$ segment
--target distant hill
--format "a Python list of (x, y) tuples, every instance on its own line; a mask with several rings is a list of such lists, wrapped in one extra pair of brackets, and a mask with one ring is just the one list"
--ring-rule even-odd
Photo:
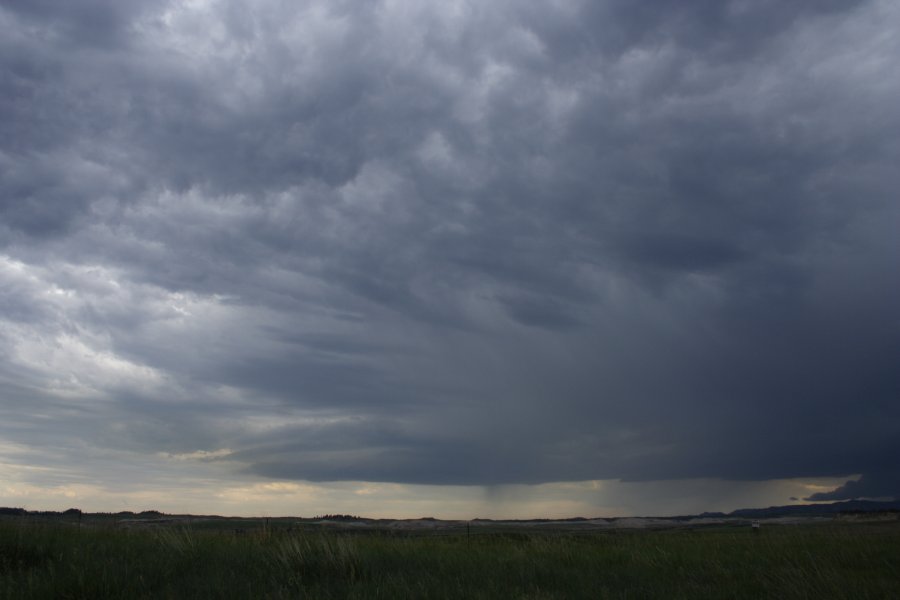
[[(757, 519), (783, 517), (805, 517), (830, 516), (841, 514), (884, 512), (900, 512), (900, 499), (889, 501), (856, 500), (828, 503), (797, 505), (772, 506), (765, 508), (748, 508), (735, 510), (729, 513), (715, 512), (705, 512), (698, 515), (685, 515), (661, 518), (673, 521), (687, 521), (698, 518), (720, 518)], [(71, 508), (63, 512), (53, 511), (30, 511), (20, 508), (0, 507), (0, 516), (74, 517), (82, 514), (81, 509)], [(188, 518), (224, 518), (210, 515), (169, 515), (153, 510), (136, 513), (125, 511), (113, 514), (109, 513), (83, 513), (110, 517), (149, 518), (169, 517)], [(306, 520), (323, 520), (341, 522), (390, 522), (394, 519), (370, 519), (353, 515), (333, 514), (304, 519)], [(564, 522), (579, 523), (589, 521), (581, 516), (567, 519), (524, 519), (500, 520), (509, 523), (527, 523)], [(473, 519), (471, 523), (495, 521), (492, 519)], [(441, 521), (428, 517), (418, 521)], [(613, 522), (620, 519), (610, 517), (607, 521)], [(304, 520), (300, 517), (289, 518)]]
[[(840, 513), (873, 512), (900, 511), (900, 500), (886, 501), (853, 500), (849, 501), (821, 504), (774, 506), (766, 508), (755, 508), (739, 509), (720, 516), (743, 518), (768, 518), (786, 516), (828, 516)], [(711, 513), (705, 513), (708, 517)]]

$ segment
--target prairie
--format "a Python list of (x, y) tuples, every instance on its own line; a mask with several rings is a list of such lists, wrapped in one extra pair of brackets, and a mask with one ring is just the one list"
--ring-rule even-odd
[(58, 519), (0, 518), (0, 598), (595, 598), (900, 598), (900, 522), (823, 522), (771, 525), (754, 534), (748, 527), (727, 524), (659, 529), (616, 529), (575, 531), (550, 524), (539, 529), (508, 524), (466, 528), (398, 530), (377, 527), (323, 526), (286, 520), (164, 520), (124, 523), (109, 519), (85, 519), (85, 523)]

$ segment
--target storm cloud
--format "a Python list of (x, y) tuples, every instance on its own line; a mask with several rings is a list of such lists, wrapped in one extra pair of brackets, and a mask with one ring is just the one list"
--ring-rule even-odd
[(830, 492), (818, 492), (804, 499), (810, 501), (839, 501), (857, 499), (900, 498), (900, 473), (894, 472), (885, 472), (867, 473), (858, 480), (851, 480)]
[(150, 456), (199, 456), (237, 478), (489, 486), (606, 479), (641, 481), (705, 478), (739, 481), (864, 476), (810, 500), (844, 499), (893, 480), (900, 454), (900, 210), (899, 7), (890, 1), (828, 2), (511, 2), (213, 1), (187, 2), (92, 0), (72, 3), (0, 1), (0, 440), (16, 449), (16, 463), (117, 472)]

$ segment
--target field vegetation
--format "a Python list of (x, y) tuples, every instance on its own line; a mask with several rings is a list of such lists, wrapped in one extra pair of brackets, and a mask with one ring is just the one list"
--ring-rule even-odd
[(0, 598), (391, 598), (781, 598), (900, 598), (900, 521), (770, 526), (755, 534), (747, 527), (591, 532), (487, 530), (468, 536), (464, 530), (443, 534), (311, 529), (243, 520), (244, 528), (221, 524), (158, 523), (152, 526), (124, 527), (111, 521), (44, 520), (8, 517), (0, 519)]

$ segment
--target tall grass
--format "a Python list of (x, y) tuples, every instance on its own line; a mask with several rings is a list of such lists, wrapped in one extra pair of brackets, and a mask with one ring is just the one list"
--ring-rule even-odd
[(568, 534), (401, 537), (382, 534), (350, 535), (309, 532), (236, 534), (167, 526), (135, 531), (0, 521), (0, 598), (576, 598), (900, 598), (900, 524), (771, 527), (756, 536), (742, 529), (616, 532), (587, 535)]

